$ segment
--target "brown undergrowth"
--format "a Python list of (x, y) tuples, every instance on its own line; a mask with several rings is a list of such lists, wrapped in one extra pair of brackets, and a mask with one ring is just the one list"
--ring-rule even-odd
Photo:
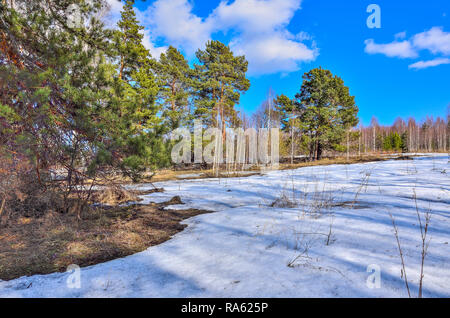
[(163, 209), (166, 205), (182, 203), (179, 197), (175, 197), (168, 202), (156, 204), (142, 205), (136, 204), (128, 206), (105, 206), (92, 208), (88, 211), (83, 211), (80, 220), (74, 212), (65, 214), (50, 211), (39, 217), (32, 216), (28, 217), (20, 216), (9, 220), (8, 226), (0, 228), (0, 280), (10, 280), (24, 275), (45, 274), (60, 271), (65, 271), (68, 265), (75, 264), (83, 267), (130, 255), (139, 252), (168, 240), (175, 234), (183, 230), (187, 226), (179, 223), (183, 220), (209, 211), (191, 209), (181, 210), (175, 210)]

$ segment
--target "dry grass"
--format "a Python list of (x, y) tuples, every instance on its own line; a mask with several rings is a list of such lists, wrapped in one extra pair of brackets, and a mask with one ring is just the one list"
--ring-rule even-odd
[[(211, 169), (201, 170), (194, 170), (190, 169), (184, 170), (172, 170), (166, 169), (157, 171), (154, 176), (150, 177), (145, 177), (142, 181), (142, 183), (149, 182), (157, 182), (177, 180), (197, 179), (214, 178), (220, 177), (221, 178), (246, 177), (260, 174), (259, 168), (256, 166), (249, 170), (244, 170), (245, 174), (239, 171), (227, 171), (224, 167), (224, 169), (220, 171), (219, 175)], [(120, 178), (114, 181), (124, 184), (131, 183), (131, 180), (126, 178)], [(185, 175), (194, 175), (196, 176), (182, 177)]]
[(150, 190), (142, 191), (125, 190), (122, 186), (109, 186), (104, 189), (100, 190), (92, 191), (89, 202), (94, 203), (112, 206), (115, 206), (127, 203), (134, 202), (143, 201), (139, 196), (146, 195), (157, 192), (161, 192), (165, 191), (161, 188), (155, 188)]
[(283, 170), (296, 169), (301, 167), (318, 166), (322, 165), (343, 164), (350, 164), (371, 162), (378, 161), (383, 161), (395, 159), (398, 160), (407, 160), (412, 159), (406, 156), (400, 156), (393, 158), (384, 157), (378, 156), (369, 155), (367, 156), (355, 157), (351, 157), (347, 160), (348, 159), (344, 157), (330, 158), (325, 158), (320, 160), (303, 162), (291, 164), (280, 164), (280, 169)]
[(93, 191), (91, 195), (91, 199), (93, 202), (113, 206), (125, 203), (139, 201), (139, 198), (137, 194), (130, 191), (127, 191), (120, 187), (107, 187), (106, 189), (97, 191)]
[(169, 239), (175, 234), (186, 227), (179, 222), (185, 219), (200, 214), (209, 212), (195, 209), (179, 210), (161, 210), (166, 205), (180, 203), (180, 199), (176, 197), (169, 203), (142, 205), (135, 205), (123, 207), (98, 208), (82, 214), (80, 221), (74, 213), (64, 214), (50, 211), (41, 217), (20, 217), (16, 219), (11, 219), (8, 227), (0, 228), (0, 280), (10, 280), (24, 275), (45, 274), (60, 271), (65, 271), (68, 265), (76, 264), (82, 267), (99, 263), (133, 254), (144, 250), (150, 246), (159, 244)]
[[(162, 169), (152, 173), (145, 174), (140, 182), (143, 183), (149, 183), (166, 181), (194, 179), (216, 178), (218, 177), (217, 173), (208, 167), (203, 165), (187, 165), (186, 165), (169, 169)], [(346, 157), (326, 158), (320, 160), (310, 161), (304, 161), (292, 164), (288, 163), (279, 163), (279, 170), (285, 170), (296, 169), (302, 167), (337, 164), (347, 164), (371, 162), (375, 161), (398, 160), (410, 160), (411, 158), (407, 156), (399, 155), (395, 157), (389, 157), (381, 155), (375, 155), (371, 154), (358, 157), (351, 157), (347, 161)], [(223, 164), (220, 169), (219, 178), (245, 177), (260, 174), (262, 166), (254, 165), (243, 170), (245, 173), (241, 173), (241, 170), (231, 171), (227, 170), (226, 164)], [(113, 177), (109, 177), (106, 183), (125, 184), (133, 183), (131, 179), (118, 174)], [(97, 184), (102, 184), (102, 180), (97, 180)], [(183, 175), (194, 175), (196, 176), (183, 177)], [(267, 169), (270, 170), (270, 165)]]

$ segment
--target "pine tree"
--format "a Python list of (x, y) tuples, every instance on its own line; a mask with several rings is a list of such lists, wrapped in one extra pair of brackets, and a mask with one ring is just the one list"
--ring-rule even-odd
[(168, 163), (168, 154), (162, 137), (167, 130), (158, 114), (161, 109), (156, 102), (157, 94), (159, 89), (153, 72), (154, 64), (149, 52), (142, 43), (143, 36), (142, 31), (143, 27), (139, 25), (133, 8), (134, 0), (127, 0), (121, 13), (121, 18), (118, 24), (118, 30), (114, 33), (113, 49), (119, 62), (117, 66), (117, 78), (115, 75), (112, 95), (113, 97), (109, 106), (113, 112), (109, 112), (109, 119), (112, 124), (110, 132), (114, 140), (114, 146), (124, 150), (119, 155), (120, 167), (124, 173), (135, 181), (139, 180), (142, 173), (148, 168), (152, 170)]
[(117, 24), (119, 29), (115, 33), (115, 47), (119, 55), (118, 74), (119, 79), (129, 80), (132, 76), (132, 72), (137, 72), (142, 63), (146, 63), (146, 59), (149, 53), (142, 43), (143, 35), (141, 31), (145, 28), (139, 25), (133, 6), (135, 2), (134, 0), (126, 0), (122, 11), (121, 12), (121, 19)]
[[(60, 165), (67, 168), (67, 188), (71, 191), (73, 180), (83, 172), (74, 168), (78, 160), (90, 161), (94, 157), (93, 152), (99, 142), (98, 136), (102, 135), (95, 121), (96, 110), (105, 97), (104, 90), (106, 68), (102, 52), (106, 49), (109, 34), (95, 17), (105, 4), (71, 0), (42, 2), (35, 0), (30, 1), (16, 1), (14, 6), (6, 6), (4, 2), (0, 7), (0, 105), (1, 135), (6, 137), (0, 146), (8, 152), (28, 158), (29, 162), (34, 166), (37, 182), (44, 183), (50, 165)], [(86, 24), (70, 26), (66, 13), (69, 7), (77, 5)]]
[(383, 139), (383, 142), (382, 147), (384, 151), (389, 151), (393, 149), (392, 140), (391, 136), (389, 135), (387, 136)]
[(239, 118), (235, 109), (235, 105), (239, 103), (240, 95), (248, 90), (250, 86), (250, 82), (246, 77), (248, 63), (244, 56), (235, 56), (229, 47), (218, 41), (208, 41), (205, 50), (198, 50), (196, 56), (200, 63), (195, 65), (197, 79), (196, 84), (197, 97), (195, 114), (200, 117), (205, 118), (210, 126), (221, 126), (223, 138), (225, 140), (225, 130), (227, 123), (232, 125), (238, 122)]
[(354, 97), (349, 94), (349, 88), (345, 86), (343, 80), (339, 77), (334, 75), (328, 70), (317, 68), (303, 75), (303, 81), (300, 92), (295, 97), (295, 102), (300, 114), (300, 122), (306, 132), (309, 139), (310, 149), (310, 156), (316, 159), (320, 159), (324, 150), (329, 149), (340, 150), (340, 145), (349, 129), (358, 123), (357, 115), (358, 109), (355, 104)]
[(401, 149), (403, 153), (405, 153), (409, 151), (408, 145), (409, 145), (408, 135), (407, 131), (406, 131), (401, 134)]
[(283, 94), (276, 96), (275, 103), (275, 108), (278, 113), (279, 113), (281, 125), (281, 129), (286, 132), (290, 131), (293, 124), (293, 120), (295, 113), (296, 115), (297, 109), (294, 103), (293, 102), (290, 98)]
[(402, 149), (402, 139), (400, 135), (396, 132), (395, 132), (390, 135), (391, 141), (392, 149), (397, 150), (397, 151)]
[(277, 112), (279, 113), (282, 131), (287, 132), (290, 134), (289, 142), (290, 146), (291, 164), (295, 163), (294, 162), (294, 142), (295, 138), (294, 133), (295, 129), (298, 128), (299, 124), (298, 120), (295, 117), (299, 115), (298, 111), (300, 111), (294, 101), (287, 97), (287, 96), (283, 94), (278, 96), (275, 100), (275, 107)]
[[(117, 32), (108, 31), (96, 17), (105, 5), (104, 1), (95, 2), (82, 0), (42, 1), (33, 0), (29, 1), (16, 1), (17, 12), (10, 6), (0, 5), (0, 147), (3, 153), (13, 153), (17, 156), (28, 159), (35, 172), (36, 182), (45, 183), (49, 168), (57, 165), (66, 169), (66, 188), (68, 193), (88, 175), (92, 178), (105, 167), (118, 167), (135, 180), (145, 167), (155, 167), (168, 159), (161, 136), (164, 132), (155, 102), (158, 89), (151, 70), (153, 62), (141, 42), (142, 38), (130, 1), (126, 3), (121, 24)], [(85, 22), (74, 26), (68, 23), (67, 11), (77, 5)]]
[(392, 132), (387, 135), (387, 136), (383, 138), (382, 146), (383, 150), (388, 151), (394, 150), (398, 151), (404, 149), (404, 145), (406, 144), (406, 133), (403, 133), (401, 137), (397, 132)]
[(160, 86), (159, 98), (164, 106), (163, 113), (163, 117), (168, 119), (170, 128), (175, 129), (180, 125), (187, 122), (190, 114), (189, 103), (190, 92), (192, 91), (192, 80), (193, 72), (184, 56), (175, 48), (170, 45), (166, 52), (161, 54), (159, 61), (155, 66), (158, 82)]

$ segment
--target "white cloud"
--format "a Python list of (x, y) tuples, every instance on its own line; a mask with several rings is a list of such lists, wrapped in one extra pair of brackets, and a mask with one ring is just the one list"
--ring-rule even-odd
[(428, 50), (434, 54), (439, 54), (450, 55), (450, 33), (444, 32), (442, 27), (434, 27), (429, 30), (415, 35), (412, 40), (415, 47)]
[(406, 37), (406, 32), (404, 31), (405, 32), (400, 32), (396, 34), (395, 33), (395, 37), (394, 35), (395, 39), (405, 39)]
[(249, 73), (255, 75), (268, 74), (282, 72), (286, 73), (298, 70), (301, 63), (315, 60), (319, 53), (313, 41), (309, 48), (303, 41), (311, 41), (311, 36), (306, 33), (301, 32), (295, 36), (289, 32), (287, 28), (296, 11), (301, 8), (301, 0), (236, 0), (232, 2), (222, 1), (209, 17), (208, 21), (213, 21), (217, 31), (227, 31), (232, 30), (236, 33), (229, 45), (236, 54), (245, 55), (249, 63)]
[(409, 41), (405, 40), (406, 41), (396, 41), (386, 44), (379, 44), (375, 43), (373, 39), (369, 39), (365, 41), (365, 52), (369, 54), (383, 54), (389, 57), (408, 58), (413, 58), (419, 56), (415, 50)]
[(245, 55), (249, 63), (249, 73), (255, 75), (275, 73), (282, 72), (286, 73), (298, 70), (300, 62), (307, 62), (315, 60), (318, 55), (318, 49), (314, 48), (309, 48), (304, 44), (291, 39), (289, 35), (279, 32), (275, 32), (271, 34), (258, 37), (239, 37), (230, 43), (230, 46), (236, 54)]
[(151, 30), (152, 38), (162, 38), (175, 47), (182, 48), (187, 54), (191, 55), (199, 48), (203, 47), (205, 43), (209, 40), (214, 26), (212, 21), (203, 19), (192, 13), (192, 6), (190, 2), (186, 0), (157, 0), (142, 13), (143, 18), (141, 22)]
[[(290, 72), (298, 70), (301, 63), (314, 60), (318, 55), (318, 50), (308, 34), (301, 32), (296, 36), (287, 31), (287, 27), (296, 11), (300, 9), (301, 0), (245, 0), (223, 1), (218, 5), (208, 17), (202, 18), (194, 14), (192, 2), (187, 0), (157, 0), (144, 11), (138, 13), (138, 18), (146, 28), (144, 43), (151, 50), (153, 57), (166, 47), (155, 48), (152, 44), (158, 39), (181, 49), (190, 57), (210, 39), (214, 33), (221, 32), (225, 34), (230, 32), (231, 38), (229, 45), (236, 54), (245, 55), (249, 63), (249, 72), (253, 74), (265, 74), (281, 72)], [(309, 47), (303, 42), (310, 41)]]
[(446, 64), (450, 64), (450, 59), (448, 58), (437, 58), (432, 60), (426, 61), (420, 61), (410, 65), (409, 66), (410, 69), (423, 69), (431, 67), (433, 67)]
[(106, 15), (103, 20), (108, 28), (115, 28), (117, 24), (117, 23), (120, 19), (121, 11), (123, 7), (123, 3), (121, 1), (115, 0), (106, 0), (107, 6), (108, 4), (109, 11)]
[[(450, 55), (450, 33), (444, 31), (442, 27), (432, 27), (431, 29), (417, 34), (412, 37), (408, 40), (400, 41), (398, 40), (406, 38), (406, 32), (397, 33), (395, 36), (396, 41), (386, 44), (376, 44), (372, 38), (365, 41), (365, 52), (369, 54), (374, 54), (378, 53), (383, 54), (389, 57), (414, 58), (419, 56), (418, 51), (427, 50), (433, 54), (446, 56)], [(432, 60), (425, 61), (421, 60), (408, 66), (411, 69), (422, 69), (446, 64), (450, 64), (450, 59), (441, 56)]]
[(220, 29), (234, 28), (240, 30), (245, 33), (270, 33), (274, 30), (287, 25), (290, 21), (297, 10), (300, 9), (301, 0), (235, 0), (234, 2), (222, 1), (210, 17)]

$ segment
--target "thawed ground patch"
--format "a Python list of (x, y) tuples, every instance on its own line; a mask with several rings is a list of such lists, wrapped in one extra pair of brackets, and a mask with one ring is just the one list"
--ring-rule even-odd
[[(430, 209), (432, 216), (429, 232), (431, 240), (425, 266), (424, 297), (450, 297), (450, 168), (448, 155), (434, 155), (413, 160), (376, 162), (363, 164), (320, 166), (270, 172), (265, 175), (240, 178), (181, 180), (157, 183), (166, 191), (143, 196), (144, 202), (163, 202), (178, 194), (186, 204), (178, 208), (213, 209), (216, 213), (200, 215), (185, 221), (189, 226), (171, 240), (134, 255), (81, 269), (81, 288), (69, 288), (66, 282), (71, 273), (58, 273), (47, 275), (37, 275), (0, 283), (0, 296), (49, 297), (307, 297), (406, 297), (407, 293), (400, 275), (401, 267), (389, 212), (393, 214), (398, 227), (406, 263), (406, 269), (413, 296), (417, 294), (420, 265), (420, 233), (413, 196), (416, 191), (418, 208), (422, 213)], [(370, 289), (365, 282), (369, 276), (368, 267), (381, 269), (381, 288)], [(141, 184), (140, 190), (151, 188)]]

